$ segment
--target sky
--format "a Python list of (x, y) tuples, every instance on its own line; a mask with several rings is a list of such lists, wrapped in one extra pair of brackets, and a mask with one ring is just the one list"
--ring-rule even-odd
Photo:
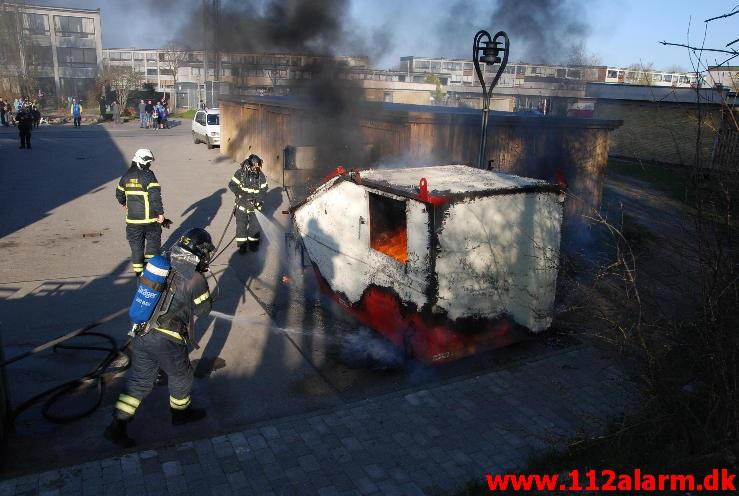
[[(739, 15), (705, 24), (704, 20), (739, 8), (739, 0), (564, 0), (568, 5), (567, 18), (581, 23), (585, 27), (579, 38), (571, 35), (568, 29), (559, 28), (558, 39), (544, 47), (536, 46), (531, 37), (520, 33), (516, 26), (492, 19), (496, 0), (348, 0), (350, 22), (346, 21), (348, 38), (346, 46), (337, 47), (337, 53), (346, 54), (356, 46), (366, 47), (376, 68), (394, 68), (403, 55), (459, 57), (470, 58), (472, 39), (477, 29), (486, 29), (492, 33), (503, 29), (511, 36), (511, 61), (524, 61), (538, 56), (541, 60), (556, 63), (558, 57), (564, 58), (562, 45), (578, 41), (604, 65), (623, 66), (639, 63), (661, 69), (677, 66), (690, 71), (691, 61), (687, 49), (660, 45), (658, 41), (701, 44), (706, 33), (705, 47), (724, 48), (724, 44), (739, 38)], [(32, 0), (28, 3), (87, 8), (101, 8), (104, 48), (125, 47), (150, 48), (165, 45), (177, 32), (182, 18), (196, 1), (190, 0)], [(558, 2), (556, 0), (526, 0), (537, 7)], [(364, 39), (363, 43), (353, 44), (351, 38)], [(716, 61), (712, 55), (709, 63)], [(739, 50), (739, 41), (734, 47)]]

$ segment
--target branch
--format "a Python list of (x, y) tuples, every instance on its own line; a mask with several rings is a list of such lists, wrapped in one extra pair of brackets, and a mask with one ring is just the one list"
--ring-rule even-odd
[(739, 14), (739, 10), (735, 10), (735, 11), (705, 20), (704, 22), (711, 22), (711, 21), (732, 16), (736, 14)]
[(665, 41), (661, 41), (660, 44), (667, 46), (675, 46), (687, 48), (696, 51), (702, 51), (724, 53), (734, 55), (739, 55), (739, 52), (732, 50), (726, 50), (703, 48), (690, 46), (685, 44), (671, 43)]

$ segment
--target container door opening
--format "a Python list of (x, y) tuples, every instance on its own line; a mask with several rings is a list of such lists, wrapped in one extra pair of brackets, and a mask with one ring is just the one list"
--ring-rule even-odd
[(373, 193), (369, 193), (370, 233), (370, 247), (403, 263), (407, 263), (407, 229), (406, 206), (405, 202), (386, 197)]

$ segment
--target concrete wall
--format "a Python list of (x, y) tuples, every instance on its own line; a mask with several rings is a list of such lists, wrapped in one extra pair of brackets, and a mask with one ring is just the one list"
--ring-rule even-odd
[[(324, 173), (342, 164), (348, 168), (367, 168), (378, 165), (391, 166), (435, 165), (455, 163), (476, 164), (480, 139), (480, 113), (472, 110), (396, 105), (361, 105), (337, 117), (328, 116), (292, 99), (244, 97), (221, 99), (221, 152), (240, 162), (251, 153), (258, 153), (264, 160), (265, 172), (273, 178), (282, 178), (282, 152), (287, 145), (328, 145), (320, 159), (321, 167), (312, 175), (313, 183), (320, 179)], [(610, 131), (621, 123), (612, 121), (494, 114), (490, 118), (487, 141), (487, 160), (493, 160), (494, 170), (552, 181), (556, 179), (558, 169), (568, 182), (568, 191), (582, 201), (568, 200), (566, 212), (581, 213), (600, 206), (603, 173), (607, 163)]]
[[(695, 104), (640, 101), (597, 100), (594, 117), (601, 119), (617, 119), (623, 121), (623, 125), (613, 132), (609, 154), (633, 159), (683, 165), (694, 165), (696, 158), (696, 143), (699, 127), (699, 109)], [(716, 132), (720, 125), (720, 111), (717, 105), (703, 105), (701, 109), (702, 129), (701, 149), (704, 161), (709, 161)]]

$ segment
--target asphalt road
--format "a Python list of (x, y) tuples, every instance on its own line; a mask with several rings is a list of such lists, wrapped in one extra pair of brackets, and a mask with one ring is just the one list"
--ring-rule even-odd
[[(233, 200), (226, 186), (237, 165), (231, 159), (192, 141), (188, 121), (170, 130), (154, 131), (139, 129), (137, 124), (45, 127), (33, 133), (33, 150), (18, 150), (15, 129), (0, 129), (0, 323), (6, 358), (127, 307), (135, 289), (129, 262), (129, 247), (125, 240), (123, 212), (114, 199), (115, 186), (137, 148), (151, 148), (156, 158), (153, 168), (162, 187), (166, 216), (174, 221), (173, 229), (164, 233), (164, 241), (173, 242), (187, 227), (206, 227), (217, 241), (229, 221)], [(198, 349), (190, 355), (197, 362), (193, 402), (208, 409), (209, 415), (203, 422), (176, 428), (170, 426), (166, 386), (158, 386), (142, 405), (129, 431), (141, 446), (155, 446), (209, 436), (265, 420), (334, 407), (350, 400), (466, 375), (549, 352), (551, 339), (543, 338), (435, 369), (411, 362), (401, 367), (383, 367), (397, 358), (384, 343), (320, 299), (309, 270), (302, 270), (299, 253), (281, 239), (264, 241), (259, 253), (240, 255), (230, 246), (212, 266), (217, 280), (215, 311), (233, 319), (207, 317), (197, 324)], [(117, 450), (101, 437), (116, 397), (123, 387), (123, 374), (108, 378), (101, 408), (82, 420), (67, 424), (48, 423), (36, 405), (19, 416), (9, 442), (4, 471), (17, 472), (114, 455)], [(30, 396), (87, 371), (101, 357), (100, 353), (61, 350), (46, 352), (7, 367), (10, 398), (15, 407)], [(271, 181), (264, 213), (277, 223), (279, 236), (290, 220), (282, 212), (287, 206), (279, 185)], [(95, 401), (95, 395), (88, 391), (55, 404), (56, 411), (74, 412)], [(98, 328), (122, 343), (126, 341), (127, 321), (124, 316)], [(233, 238), (235, 226), (232, 221), (223, 243)], [(381, 355), (386, 362), (369, 359)]]

